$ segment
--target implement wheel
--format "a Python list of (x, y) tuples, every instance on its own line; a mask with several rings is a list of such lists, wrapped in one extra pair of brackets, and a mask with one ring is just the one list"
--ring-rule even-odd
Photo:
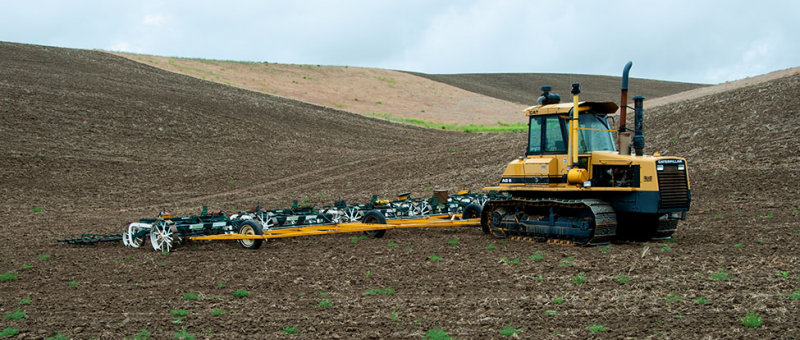
[[(254, 220), (245, 220), (240, 224), (238, 229), (238, 233), (244, 235), (263, 235), (263, 231), (260, 223)], [(263, 242), (263, 239), (241, 239), (237, 241), (243, 248), (250, 249), (256, 249), (260, 248)]]
[(465, 220), (466, 219), (470, 219), (477, 218), (481, 216), (482, 206), (478, 204), (474, 203), (469, 203), (463, 210), (461, 219)]
[(170, 224), (163, 220), (159, 220), (154, 223), (152, 228), (150, 232), (150, 236), (151, 244), (154, 250), (163, 252), (164, 253), (169, 253), (173, 245), (174, 238), (174, 234)]
[[(383, 214), (380, 211), (372, 210), (365, 213), (361, 221), (361, 222), (367, 224), (386, 224), (386, 220)], [(384, 228), (380, 230), (374, 230), (364, 231), (364, 234), (370, 237), (379, 238), (383, 237), (386, 231)]]

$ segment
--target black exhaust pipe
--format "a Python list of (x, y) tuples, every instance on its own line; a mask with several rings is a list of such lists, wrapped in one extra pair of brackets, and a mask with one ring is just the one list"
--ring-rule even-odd
[(645, 141), (643, 133), (643, 102), (645, 97), (641, 96), (637, 96), (633, 98), (634, 102), (635, 117), (634, 118), (634, 132), (633, 145), (635, 152), (636, 156), (643, 156), (643, 150), (645, 145)]

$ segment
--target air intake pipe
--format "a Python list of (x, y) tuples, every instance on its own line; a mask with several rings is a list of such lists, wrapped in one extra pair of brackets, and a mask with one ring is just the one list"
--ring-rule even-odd
[(635, 151), (636, 156), (643, 156), (643, 150), (645, 145), (645, 141), (643, 133), (643, 102), (645, 98), (642, 96), (637, 96), (633, 98), (634, 102), (635, 117), (634, 118), (634, 130), (633, 147)]

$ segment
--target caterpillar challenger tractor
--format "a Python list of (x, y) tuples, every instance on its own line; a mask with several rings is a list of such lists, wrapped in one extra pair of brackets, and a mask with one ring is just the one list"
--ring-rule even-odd
[[(676, 231), (679, 220), (684, 220), (691, 203), (687, 164), (684, 158), (658, 155), (644, 155), (644, 137), (642, 132), (643, 97), (634, 97), (635, 126), (633, 138), (625, 126), (626, 114), (628, 73), (632, 64), (628, 62), (624, 69), (622, 81), (622, 99), (619, 107), (613, 102), (579, 102), (580, 85), (572, 83), (573, 102), (560, 104), (560, 96), (551, 92), (550, 86), (544, 86), (536, 105), (524, 110), (529, 119), (528, 145), (525, 155), (509, 163), (498, 185), (484, 188), (484, 191), (503, 193), (485, 204), (480, 214), (482, 231), (500, 237), (516, 236), (563, 244), (590, 245), (604, 244), (618, 238), (640, 240), (669, 238)], [(615, 131), (611, 126), (609, 117), (619, 109), (619, 128)], [(615, 143), (614, 132), (618, 135)]]

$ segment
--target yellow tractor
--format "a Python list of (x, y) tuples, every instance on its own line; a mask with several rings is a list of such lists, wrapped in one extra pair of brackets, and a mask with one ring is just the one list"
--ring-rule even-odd
[[(573, 102), (560, 104), (560, 96), (550, 92), (552, 87), (544, 86), (536, 105), (524, 110), (529, 119), (528, 145), (525, 155), (509, 163), (498, 185), (484, 188), (484, 191), (502, 193), (485, 203), (480, 214), (482, 231), (500, 237), (525, 237), (562, 244), (590, 245), (605, 244), (617, 238), (640, 240), (670, 238), (677, 228), (678, 220), (685, 220), (691, 201), (687, 164), (684, 158), (678, 157), (643, 154), (644, 138), (642, 131), (643, 97), (634, 97), (635, 131), (632, 139), (625, 126), (626, 116), (628, 74), (632, 63), (625, 65), (623, 74), (621, 108), (612, 102), (579, 102), (580, 84), (572, 83)], [(620, 108), (618, 130), (613, 129), (609, 118)]]

